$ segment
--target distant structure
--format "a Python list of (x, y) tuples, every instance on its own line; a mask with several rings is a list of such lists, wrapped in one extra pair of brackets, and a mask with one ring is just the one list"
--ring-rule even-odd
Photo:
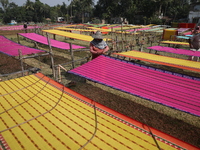
[(64, 23), (65, 20), (64, 17), (57, 17), (57, 23)]
[(188, 23), (200, 23), (199, 21), (200, 19), (200, 2), (196, 3), (194, 3), (190, 5), (190, 9), (188, 17)]

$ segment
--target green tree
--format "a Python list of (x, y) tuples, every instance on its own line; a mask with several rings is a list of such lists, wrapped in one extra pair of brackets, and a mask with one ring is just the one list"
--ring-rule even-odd
[(94, 0), (72, 0), (69, 6), (73, 14), (75, 21), (76, 22), (81, 22), (83, 23), (89, 20), (90, 18), (91, 20), (92, 12), (93, 12)]
[(8, 7), (10, 2), (8, 1), (10, 0), (0, 0), (0, 3), (2, 7), (4, 12), (6, 11)]

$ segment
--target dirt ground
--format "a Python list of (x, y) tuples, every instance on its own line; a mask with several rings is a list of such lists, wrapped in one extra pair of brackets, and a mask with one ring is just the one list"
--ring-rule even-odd
[[(79, 93), (97, 102), (106, 106), (123, 114), (127, 116), (143, 123), (149, 126), (159, 130), (172, 136), (182, 140), (195, 146), (200, 148), (200, 128), (192, 124), (188, 123), (183, 120), (177, 119), (162, 113), (161, 113), (154, 109), (145, 106), (136, 102), (132, 101), (126, 97), (120, 96), (111, 92), (107, 89), (103, 89), (99, 87), (94, 84), (90, 84), (90, 82), (86, 82), (86, 80), (79, 77), (75, 77), (66, 73), (65, 76), (67, 81), (76, 79), (75, 82), (76, 84), (71, 86), (67, 82), (63, 82), (66, 86)], [(20, 61), (16, 58), (0, 53), (0, 74), (6, 74), (14, 72), (21, 71)], [(182, 73), (187, 75), (191, 75), (196, 77), (200, 77), (200, 73), (193, 73), (185, 71), (181, 69), (177, 69), (173, 71), (175, 71), (178, 73)], [(48, 56), (46, 56), (39, 59), (37, 58), (34, 59), (46, 64), (51, 70), (51, 65), (49, 61), (50, 60)], [(55, 55), (54, 57), (55, 63), (59, 64), (59, 63), (68, 61), (65, 57)], [(163, 66), (151, 65), (154, 67), (160, 67), (161, 69), (172, 70), (172, 68), (167, 67)], [(35, 67), (31, 64), (29, 63), (24, 65), (25, 69), (29, 69)], [(5, 80), (6, 76), (2, 79)], [(138, 63), (143, 63), (142, 61)], [(46, 75), (49, 76), (49, 74)], [(9, 77), (6, 78), (9, 79)]]

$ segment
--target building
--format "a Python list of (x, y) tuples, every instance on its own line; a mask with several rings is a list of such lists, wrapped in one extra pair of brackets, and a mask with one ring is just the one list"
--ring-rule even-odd
[(190, 9), (188, 17), (188, 23), (200, 23), (199, 20), (200, 22), (200, 2), (198, 3), (194, 3), (190, 5)]

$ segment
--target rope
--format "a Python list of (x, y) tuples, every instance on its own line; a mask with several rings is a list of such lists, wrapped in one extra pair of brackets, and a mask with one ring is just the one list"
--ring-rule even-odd
[[(39, 93), (44, 89), (44, 87), (46, 87), (46, 86), (49, 82), (50, 80), (49, 78), (48, 82), (45, 83), (47, 84), (43, 85), (45, 86), (43, 87), (38, 91), (38, 93), (34, 94), (32, 97), (25, 101), (13, 107), (11, 107), (11, 108), (4, 111), (0, 113), (0, 115), (6, 112), (8, 112), (8, 111), (13, 109), (25, 103), (26, 102), (27, 102), (37, 95)], [(37, 80), (37, 82), (38, 82), (38, 81)]]
[(42, 76), (44, 77), (42, 77), (37, 81), (36, 82), (22, 88), (17, 90), (13, 91), (12, 92), (1, 95), (0, 94), (0, 98), (2, 96), (10, 95), (11, 94), (19, 91), (26, 88), (35, 84), (41, 80), (43, 80), (41, 79), (45, 77), (45, 75)]
[(145, 124), (141, 125), (143, 126), (143, 129), (145, 125), (146, 123), (147, 128), (148, 128), (149, 132), (151, 135), (158, 149), (158, 150), (162, 150), (159, 145), (155, 138), (155, 137), (151, 130), (149, 126), (147, 125), (145, 119), (142, 120), (144, 120)]
[(11, 129), (19, 126), (33, 120), (48, 113), (54, 109), (59, 103), (61, 100), (63, 96), (64, 90), (64, 85), (63, 88), (62, 93), (60, 97), (54, 106), (49, 110), (44, 113), (41, 114), (26, 121), (13, 126), (6, 129), (0, 131), (0, 133), (4, 132)]
[(98, 123), (97, 119), (96, 110), (95, 101), (94, 104), (94, 109), (95, 123), (95, 128), (94, 132), (92, 136), (83, 146), (79, 148), (79, 150), (83, 149), (87, 144), (91, 142), (91, 141), (95, 136), (97, 131)]

